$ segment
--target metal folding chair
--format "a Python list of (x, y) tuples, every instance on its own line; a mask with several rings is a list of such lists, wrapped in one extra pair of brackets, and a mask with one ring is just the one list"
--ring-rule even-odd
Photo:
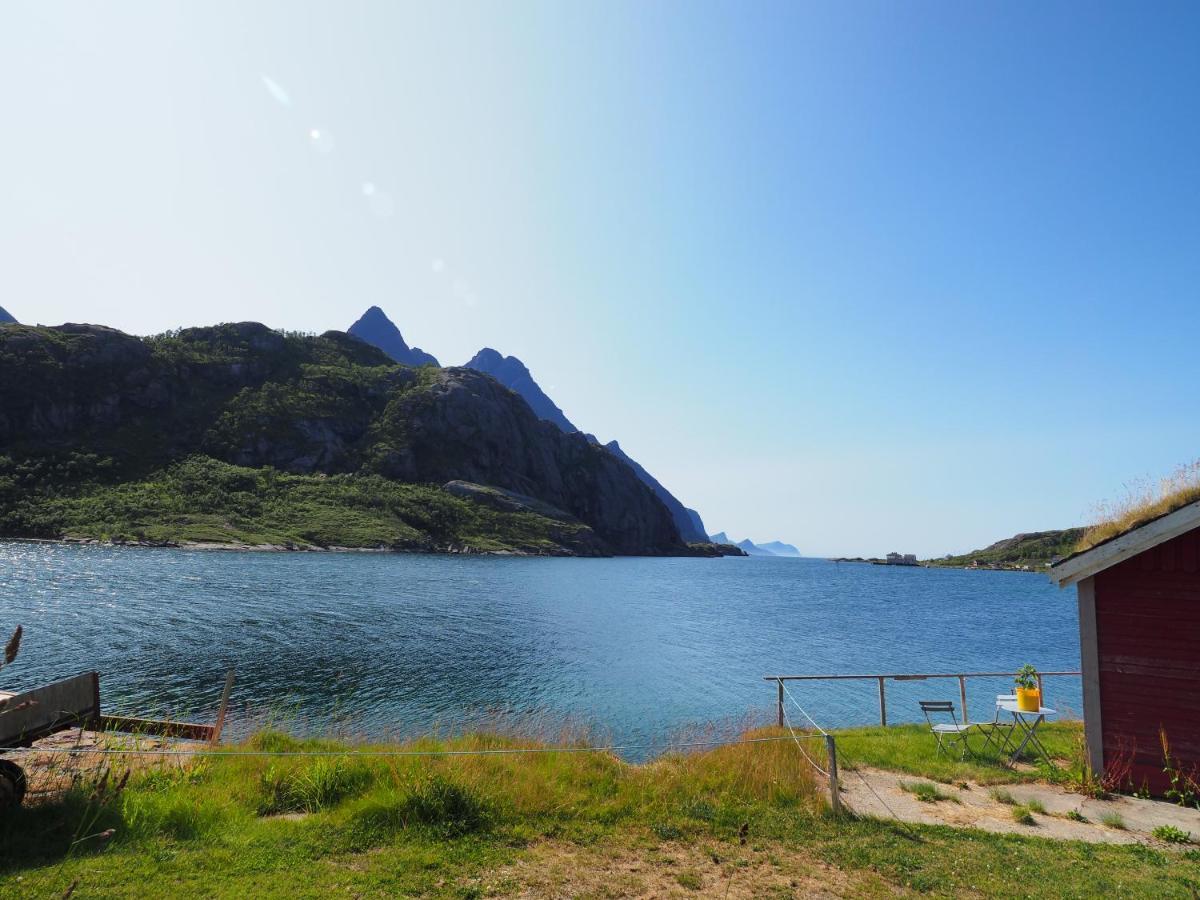
[[(939, 756), (943, 752), (950, 754), (950, 748), (961, 747), (960, 759), (965, 759), (969, 754), (973, 759), (975, 755), (968, 743), (968, 733), (974, 725), (959, 723), (954, 704), (950, 701), (927, 701), (923, 700), (918, 703), (937, 742)], [(933, 717), (948, 714), (951, 722), (935, 722)]]
[(975, 723), (977, 729), (986, 736), (983, 744), (978, 751), (981, 755), (990, 746), (995, 746), (998, 753), (1003, 755), (1012, 743), (1013, 732), (1016, 726), (1016, 721), (1002, 719), (1001, 702), (1015, 702), (1015, 695), (997, 694), (996, 699), (995, 713), (992, 722)]

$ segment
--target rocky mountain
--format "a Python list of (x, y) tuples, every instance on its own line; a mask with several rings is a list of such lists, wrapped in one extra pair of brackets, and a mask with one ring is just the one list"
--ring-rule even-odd
[(800, 551), (793, 545), (778, 541), (772, 541), (757, 545), (762, 549), (766, 550), (778, 556), (795, 557), (801, 557)]
[(668, 509), (676, 526), (684, 540), (690, 542), (707, 542), (708, 539), (698, 513), (686, 508), (642, 466), (626, 454), (617, 441), (613, 440), (602, 446), (630, 466), (641, 481), (649, 487)]
[(734, 545), (741, 549), (749, 556), (764, 556), (768, 557), (776, 555), (769, 551), (755, 544), (749, 539), (734, 543)]
[(773, 541), (762, 544), (756, 544), (748, 539), (741, 541), (735, 541), (722, 531), (710, 536), (711, 542), (719, 544), (730, 544), (740, 548), (751, 556), (774, 556), (797, 557), (801, 555), (797, 548), (792, 545), (777, 541)]
[(410, 348), (395, 325), (378, 306), (372, 306), (348, 329), (348, 333), (381, 350), (395, 361), (409, 366), (440, 365), (435, 357), (416, 347)]
[[(486, 373), (521, 396), (541, 419), (552, 423), (565, 432), (577, 432), (576, 428), (557, 405), (549, 398), (533, 378), (528, 368), (516, 357), (504, 356), (494, 349), (484, 348), (467, 363), (466, 367)], [(709, 541), (698, 513), (687, 508), (643, 467), (628, 455), (615, 440), (603, 446), (631, 467), (640, 479), (653, 491), (669, 510), (677, 528), (685, 541), (703, 543)], [(587, 438), (596, 444), (600, 443), (593, 435), (587, 434)]]
[(533, 378), (527, 367), (516, 357), (503, 355), (491, 348), (483, 348), (465, 364), (466, 368), (484, 372), (523, 397), (538, 417), (555, 425), (565, 432), (570, 433), (578, 430), (566, 417), (562, 411), (544, 392)]
[(15, 323), (18, 321), (2, 307), (0, 307), (0, 324), (11, 323)]
[[(370, 497), (396, 492), (390, 485), (423, 486), (395, 499), (395, 527), (449, 539), (463, 530), (464, 508), (480, 499), (434, 487), (456, 481), (509, 493), (509, 509), (496, 512), (496, 498), (488, 496), (489, 514), (503, 515), (514, 534), (526, 523), (546, 537), (546, 506), (560, 511), (559, 526), (575, 520), (595, 533), (595, 547), (620, 555), (689, 553), (668, 510), (628, 465), (601, 447), (540, 420), (523, 400), (492, 378), (467, 368), (399, 367), (379, 350), (342, 332), (329, 332), (319, 337), (284, 335), (253, 322), (192, 329), (157, 338), (138, 338), (101, 326), (16, 327), (0, 330), (0, 467), (13, 465), (11, 476), (0, 470), (0, 488), (14, 507), (34, 498), (130, 484), (130, 496), (152, 495), (148, 485), (185, 460), (208, 459), (237, 471), (225, 473), (231, 485), (245, 484), (239, 508), (249, 518), (270, 513), (254, 499), (280, 487), (257, 473), (275, 472), (309, 479), (296, 484), (314, 492), (312, 504), (344, 523), (343, 499), (363, 493), (350, 478), (377, 478), (380, 486), (365, 494), (363, 516), (372, 510)], [(24, 519), (10, 519), (0, 530), (56, 532), (48, 508), (39, 506)], [(518, 509), (515, 494), (543, 505)], [(202, 478), (193, 490), (208, 490)]]
[[(504, 355), (494, 349), (485, 347), (466, 363), (465, 368), (485, 373), (523, 398), (537, 417), (554, 425), (565, 433), (575, 433), (579, 431), (538, 384), (525, 364), (519, 358)], [(437, 364), (437, 360), (417, 348), (409, 349), (399, 330), (378, 307), (372, 307), (349, 329), (349, 333), (382, 350), (397, 361), (410, 365)], [(643, 467), (625, 453), (615, 440), (603, 446), (630, 466), (645, 485), (650, 488), (669, 510), (677, 530), (686, 542), (705, 543), (708, 539), (698, 513), (687, 508)], [(585, 435), (590, 440), (599, 443), (592, 435)]]

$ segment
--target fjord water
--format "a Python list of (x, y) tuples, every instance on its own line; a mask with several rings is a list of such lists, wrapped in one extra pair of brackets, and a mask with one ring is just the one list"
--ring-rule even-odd
[[(661, 744), (699, 725), (773, 718), (775, 687), (762, 681), (763, 674), (1009, 671), (1028, 661), (1047, 671), (1078, 669), (1077, 617), (1073, 592), (1056, 590), (1043, 575), (839, 564), (815, 559), (560, 559), (348, 553), (219, 552), (0, 542), (0, 632), (22, 623), (26, 632), (18, 662), (0, 674), (0, 690), (22, 689), (87, 670), (101, 671), (105, 711), (212, 720), (225, 670), (238, 670), (230, 727), (238, 735), (271, 719), (295, 731), (384, 738), (501, 719), (509, 723), (574, 721), (619, 744)], [(793, 684), (794, 695), (823, 726), (872, 723), (878, 714), (875, 682)], [(957, 699), (957, 681), (888, 683), (889, 719), (918, 720), (917, 699)], [(1048, 700), (1066, 712), (1081, 710), (1078, 678), (1047, 680)], [(994, 695), (1012, 684), (1001, 679), (971, 686), (971, 714), (992, 717)]]

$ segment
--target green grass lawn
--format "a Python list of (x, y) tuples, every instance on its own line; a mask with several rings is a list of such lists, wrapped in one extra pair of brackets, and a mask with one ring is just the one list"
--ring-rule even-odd
[[(985, 784), (997, 784), (1042, 781), (1064, 784), (1082, 781), (1083, 738), (1081, 722), (1056, 722), (1043, 724), (1036, 733), (1055, 763), (1053, 769), (1030, 757), (1031, 766), (1010, 767), (993, 748), (962, 761), (957, 754), (938, 754), (935, 740), (926, 725), (913, 724), (852, 729), (835, 733), (841, 765), (863, 765), (916, 775), (947, 784), (967, 780)], [(985, 738), (977, 733), (969, 737), (971, 748), (981, 749)]]
[[(652, 889), (668, 895), (735, 890), (730, 896), (788, 895), (831, 879), (849, 896), (879, 896), (907, 890), (943, 896), (1189, 896), (1200, 883), (1200, 854), (1137, 847), (1089, 845), (975, 831), (831, 817), (819, 784), (790, 739), (665, 757), (645, 765), (630, 765), (604, 753), (411, 757), (269, 757), (222, 754), (177, 770), (139, 772), (119, 791), (111, 778), (102, 790), (89, 777), (58, 800), (0, 815), (0, 896), (60, 896), (74, 883), (74, 897), (184, 896), (241, 897), (407, 896), (472, 897), (514, 894), (608, 896)], [(886, 746), (865, 732), (838, 737), (861, 758), (894, 759), (935, 778), (919, 761), (927, 738), (896, 728), (897, 742)], [(421, 740), (404, 750), (497, 749), (532, 745), (507, 737), (476, 734), (447, 741)], [(330, 741), (299, 741), (272, 732), (229, 750), (344, 750)]]

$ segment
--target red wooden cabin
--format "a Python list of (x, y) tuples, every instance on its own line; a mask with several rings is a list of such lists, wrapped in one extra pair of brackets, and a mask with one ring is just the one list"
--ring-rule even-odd
[(1200, 780), (1200, 505), (1197, 501), (1054, 564), (1050, 577), (1062, 587), (1077, 584), (1079, 612), (1085, 729), (1088, 752), (1093, 771), (1110, 773), (1130, 766), (1128, 774), (1135, 790), (1145, 786), (1158, 796), (1170, 788), (1160, 736), (1164, 732), (1178, 767)]

